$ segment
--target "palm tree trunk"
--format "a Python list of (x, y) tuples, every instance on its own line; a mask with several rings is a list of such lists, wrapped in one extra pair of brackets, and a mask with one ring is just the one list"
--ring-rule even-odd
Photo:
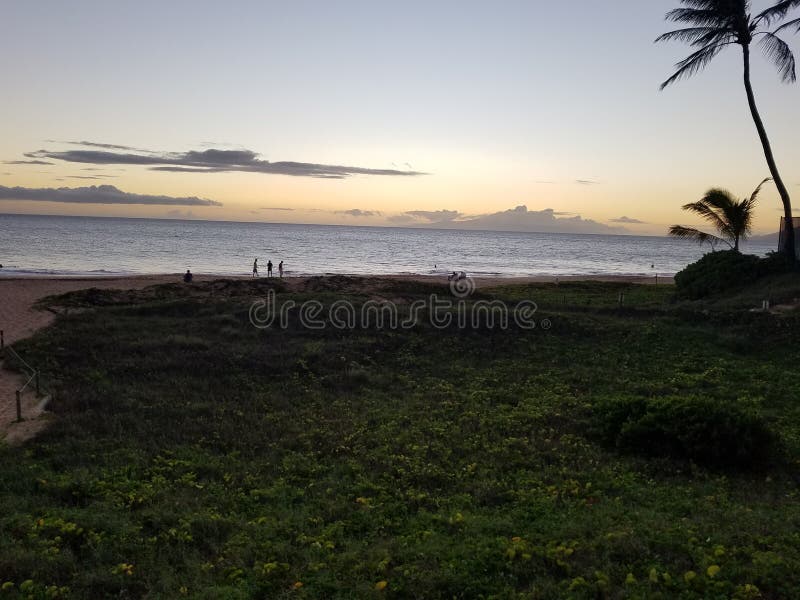
[(744, 64), (744, 83), (750, 110), (760, 139), (771, 175), (777, 188), (783, 204), (786, 223), (785, 233), (788, 237), (785, 248), (786, 252), (789, 256), (792, 263), (796, 262), (795, 246), (791, 202), (788, 191), (780, 176), (766, 131), (756, 105), (754, 94), (750, 79), (750, 46), (742, 43)]

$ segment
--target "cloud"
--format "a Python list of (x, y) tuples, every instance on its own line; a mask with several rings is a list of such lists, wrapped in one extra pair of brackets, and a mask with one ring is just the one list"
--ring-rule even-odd
[(403, 214), (416, 218), (438, 223), (452, 221), (462, 216), (462, 213), (452, 210), (425, 211), (419, 210), (409, 211)]
[(609, 226), (590, 219), (585, 219), (578, 215), (570, 217), (559, 218), (554, 210), (549, 208), (539, 211), (529, 211), (526, 206), (521, 205), (512, 209), (465, 219), (434, 223), (429, 225), (446, 228), (474, 230), (485, 230), (527, 232), (589, 233), (610, 234), (630, 233), (626, 228)]
[(354, 217), (368, 217), (379, 216), (382, 214), (378, 211), (355, 209), (349, 209), (351, 210), (337, 211), (336, 210), (336, 214), (341, 214), (348, 215)]
[(4, 161), (4, 164), (15, 165), (53, 165), (56, 163), (40, 160), (18, 160), (16, 161)]
[(594, 180), (584, 179), (577, 179), (576, 178), (575, 183), (581, 185), (598, 185), (601, 183), (599, 182)]
[(294, 211), (294, 209), (292, 208), (280, 207), (260, 207), (259, 210), (272, 211)]
[[(247, 149), (236, 150), (208, 149), (200, 151), (174, 152), (156, 152), (132, 149), (128, 147), (90, 142), (66, 142), (91, 148), (102, 148), (102, 150), (87, 149), (59, 151), (39, 150), (25, 155), (32, 158), (101, 165), (119, 164), (144, 166), (157, 171), (201, 173), (246, 172), (332, 179), (342, 179), (356, 175), (391, 176), (421, 176), (427, 173), (392, 169), (375, 169), (353, 166), (333, 165), (287, 161), (272, 162), (258, 158), (259, 154)], [(108, 148), (121, 151), (109, 151)]]
[(626, 216), (621, 217), (612, 219), (609, 221), (613, 223), (630, 224), (648, 224), (645, 222), (634, 218), (630, 218)]
[(110, 175), (73, 175), (65, 177), (69, 178), (76, 179), (81, 179), (96, 180), (108, 178), (115, 178), (118, 176)]
[(222, 206), (221, 202), (195, 197), (174, 197), (154, 195), (146, 195), (125, 192), (111, 185), (94, 186), (75, 188), (29, 188), (0, 186), (0, 200), (13, 200), (92, 204), (123, 204), (197, 206)]

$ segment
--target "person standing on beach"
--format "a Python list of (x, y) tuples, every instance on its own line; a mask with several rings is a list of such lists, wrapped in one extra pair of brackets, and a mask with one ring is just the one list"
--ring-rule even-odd
[(272, 277), (273, 275), (273, 265), (270, 259), (267, 264), (267, 273), (268, 277)]
[(278, 266), (279, 276), (282, 280), (283, 276), (284, 270), (283, 264), (283, 262), (281, 259)]
[(253, 268), (252, 277), (258, 277), (258, 271), (257, 258), (254, 259)]

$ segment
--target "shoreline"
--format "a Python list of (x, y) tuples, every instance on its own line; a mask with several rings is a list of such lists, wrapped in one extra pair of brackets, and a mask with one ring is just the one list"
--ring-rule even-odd
[[(469, 278), (479, 282), (494, 281), (504, 281), (512, 284), (517, 283), (569, 281), (611, 281), (635, 283), (658, 279), (660, 281), (673, 281), (674, 273), (601, 273), (583, 274), (579, 273), (533, 274), (528, 275), (493, 273), (468, 274)], [(0, 269), (0, 282), (37, 280), (74, 281), (173, 280), (182, 280), (183, 272), (167, 273), (71, 273), (67, 272), (61, 273), (5, 272)], [(284, 279), (295, 281), (304, 280), (316, 277), (349, 277), (433, 281), (447, 281), (448, 273), (389, 273), (325, 272), (323, 273), (285, 273)], [(251, 274), (229, 274), (194, 272), (193, 276), (204, 280), (215, 279), (251, 279)], [(267, 279), (267, 275), (258, 275), (262, 279)], [(278, 275), (273, 275), (274, 279), (279, 279)]]

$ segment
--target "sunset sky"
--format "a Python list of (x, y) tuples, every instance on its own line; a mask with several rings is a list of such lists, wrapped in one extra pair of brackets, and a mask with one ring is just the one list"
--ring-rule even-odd
[[(699, 75), (659, 93), (659, 86), (689, 49), (680, 43), (654, 45), (655, 37), (673, 27), (662, 18), (676, 0), (442, 2), (178, 2), (36, 1), (4, 1), (0, 26), (0, 61), (3, 77), (3, 126), (0, 141), (0, 213), (74, 214), (369, 225), (423, 225), (470, 220), (502, 228), (663, 234), (670, 223), (696, 224), (680, 207), (713, 186), (725, 187), (745, 197), (768, 173), (741, 84), (741, 51), (733, 46)], [(756, 52), (753, 79), (758, 100), (781, 169), (796, 206), (800, 208), (800, 85), (782, 85), (773, 67)], [(756, 228), (761, 233), (776, 231), (781, 213), (775, 186), (768, 186), (759, 201)], [(58, 193), (46, 188), (79, 188), (96, 184), (120, 189)], [(783, 36), (798, 53), (800, 34)]]

